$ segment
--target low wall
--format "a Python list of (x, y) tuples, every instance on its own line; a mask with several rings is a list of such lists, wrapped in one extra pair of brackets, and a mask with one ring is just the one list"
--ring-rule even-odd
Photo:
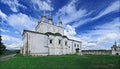
[(111, 55), (111, 50), (82, 50), (82, 54), (85, 55), (83, 54), (87, 54), (100, 55)]

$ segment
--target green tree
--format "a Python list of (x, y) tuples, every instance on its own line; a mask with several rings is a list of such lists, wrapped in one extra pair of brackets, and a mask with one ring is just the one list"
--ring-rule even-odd
[(0, 55), (5, 54), (6, 48), (4, 44), (2, 42), (2, 37), (1, 39), (2, 36), (0, 34)]

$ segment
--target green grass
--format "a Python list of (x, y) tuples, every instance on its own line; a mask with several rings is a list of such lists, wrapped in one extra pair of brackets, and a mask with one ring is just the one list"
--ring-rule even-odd
[(116, 56), (100, 55), (85, 55), (81, 56), (75, 55), (67, 55), (63, 56), (48, 56), (34, 57), (30, 57), (16, 56), (16, 57), (6, 61), (0, 62), (0, 69), (120, 69), (120, 56)]

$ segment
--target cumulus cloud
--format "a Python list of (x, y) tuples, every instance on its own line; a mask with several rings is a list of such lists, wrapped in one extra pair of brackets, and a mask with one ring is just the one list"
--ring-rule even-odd
[(114, 20), (108, 23), (104, 23), (103, 25), (95, 26), (95, 30), (90, 30), (86, 33), (80, 34), (81, 35), (77, 34), (76, 30), (75, 32), (75, 27), (70, 26), (72, 25), (67, 25), (65, 29), (65, 32), (64, 32), (66, 36), (67, 36), (71, 39), (73, 39), (77, 40), (82, 41), (82, 49), (110, 49), (110, 48), (115, 41), (119, 41), (120, 39), (120, 25), (119, 18), (114, 18), (116, 19), (112, 19)]
[(36, 10), (44, 10), (51, 11), (55, 9), (52, 7), (50, 3), (52, 2), (49, 0), (45, 1), (37, 0), (31, 0), (32, 5), (33, 3), (33, 8)]
[(18, 38), (13, 37), (8, 35), (2, 35), (2, 40), (5, 45), (7, 49), (20, 49), (21, 46), (22, 48), (22, 40)]
[(6, 20), (7, 16), (7, 15), (0, 10), (0, 18), (3, 18), (1, 19)]
[(65, 35), (69, 36), (74, 35), (76, 35), (75, 28), (71, 27), (73, 26), (67, 25), (64, 32), (65, 34)]
[(105, 42), (113, 41), (114, 39), (114, 41), (119, 38), (119, 37), (120, 36), (115, 33), (110, 33), (105, 35), (101, 37), (100, 37), (97, 39), (98, 43), (99, 44)]
[(17, 13), (19, 14), (13, 14), (9, 16), (8, 17), (7, 21), (9, 24), (10, 25), (16, 29), (22, 32), (23, 28), (24, 29), (34, 30), (34, 28), (37, 24), (37, 19), (31, 17), (27, 15), (22, 13)]
[[(12, 14), (8, 16), (7, 15), (2, 13), (2, 15), (0, 12), (0, 17), (4, 18), (6, 20), (4, 21), (8, 23), (6, 24), (8, 24), (13, 27), (13, 28), (17, 30), (18, 31), (13, 32), (16, 34), (21, 35), (21, 34), (24, 28), (25, 29), (34, 30), (34, 29), (37, 24), (37, 22), (38, 20), (25, 14), (21, 13), (16, 14)], [(3, 43), (6, 45), (7, 49), (20, 49), (21, 45), (22, 47), (22, 42), (21, 38), (17, 38), (11, 35), (12, 36), (8, 35), (5, 35), (1, 34), (2, 36)], [(10, 30), (2, 29), (1, 27), (0, 32), (4, 32), (4, 33), (8, 32), (12, 32)]]
[(18, 10), (19, 7), (26, 8), (28, 8), (23, 5), (19, 3), (19, 0), (1, 0), (1, 2), (8, 5), (13, 12), (18, 12), (19, 8)]
[[(97, 26), (94, 28), (97, 30), (92, 30), (88, 32), (87, 33), (87, 34), (78, 35), (76, 31), (75, 32), (75, 28), (86, 23), (95, 19), (99, 19), (98, 18), (96, 15), (97, 18), (92, 18), (94, 19), (90, 18), (86, 18), (85, 20), (80, 20), (80, 21), (75, 23), (71, 26), (72, 25), (66, 25), (65, 32), (64, 32), (69, 38), (77, 40), (82, 41), (83, 49), (104, 49), (105, 47), (104, 43), (108, 42), (106, 43), (110, 44), (109, 43), (111, 44), (112, 43), (120, 37), (119, 35), (120, 33), (118, 31), (120, 30), (119, 27), (120, 23), (119, 25), (119, 18), (115, 18), (112, 22), (108, 23), (103, 24), (105, 25)], [(75, 8), (74, 2), (76, 1), (74, 1), (72, 2), (66, 6), (64, 6), (61, 10), (60, 8), (61, 13), (65, 15), (66, 16), (62, 17), (64, 18), (63, 20), (64, 21), (67, 23), (67, 20), (69, 23), (69, 21), (71, 22), (77, 19), (77, 18), (79, 19), (81, 19), (83, 16), (85, 16), (86, 12), (85, 10), (83, 15), (81, 15), (82, 17), (78, 17), (74, 18), (74, 14), (73, 16), (72, 13), (75, 12), (73, 13), (77, 12)], [(99, 18), (109, 13), (111, 13), (107, 11), (106, 10), (106, 9), (109, 10), (109, 8), (113, 8), (117, 2), (114, 3), (112, 5), (105, 9), (105, 10), (103, 13), (101, 13), (97, 16), (101, 15), (103, 15), (99, 17)], [(67, 17), (65, 14), (65, 13), (71, 15), (71, 16), (72, 17), (68, 16), (69, 17), (72, 19), (67, 18), (66, 21), (64, 19), (66, 19), (64, 17)], [(112, 9), (112, 11), (110, 12), (117, 11), (115, 10), (119, 8), (118, 7), (116, 7), (116, 9)], [(107, 49), (111, 48), (109, 47), (111, 46), (107, 47), (105, 48)], [(69, 9), (72, 10), (74, 11), (70, 11), (69, 11)], [(61, 15), (60, 13), (58, 16)], [(112, 42), (110, 43), (110, 41), (112, 41)], [(68, 7), (68, 12), (67, 10)], [(103, 32), (105, 33), (100, 33)], [(91, 14), (90, 12), (89, 14)], [(72, 7), (69, 7), (70, 6)], [(104, 12), (104, 15), (103, 14)], [(91, 42), (92, 41), (94, 42)]]
[[(119, 18), (115, 18), (114, 20), (108, 23), (106, 23), (102, 25), (97, 26), (96, 25), (95, 30), (91, 30), (87, 32), (87, 35), (86, 33), (84, 34), (79, 35), (80, 38), (88, 42), (86, 43), (84, 43), (84, 49), (85, 47), (88, 48), (91, 46), (90, 44), (90, 43), (94, 43), (94, 45), (92, 45), (93, 47), (90, 48), (92, 49), (96, 48), (97, 49), (110, 49), (110, 48), (115, 41), (119, 42), (120, 38), (120, 25)], [(106, 45), (107, 44), (109, 45)]]

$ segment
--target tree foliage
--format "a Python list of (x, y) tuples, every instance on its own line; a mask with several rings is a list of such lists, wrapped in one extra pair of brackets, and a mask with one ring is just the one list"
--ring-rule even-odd
[(5, 45), (2, 43), (2, 39), (0, 34), (0, 55), (5, 54), (6, 49)]

